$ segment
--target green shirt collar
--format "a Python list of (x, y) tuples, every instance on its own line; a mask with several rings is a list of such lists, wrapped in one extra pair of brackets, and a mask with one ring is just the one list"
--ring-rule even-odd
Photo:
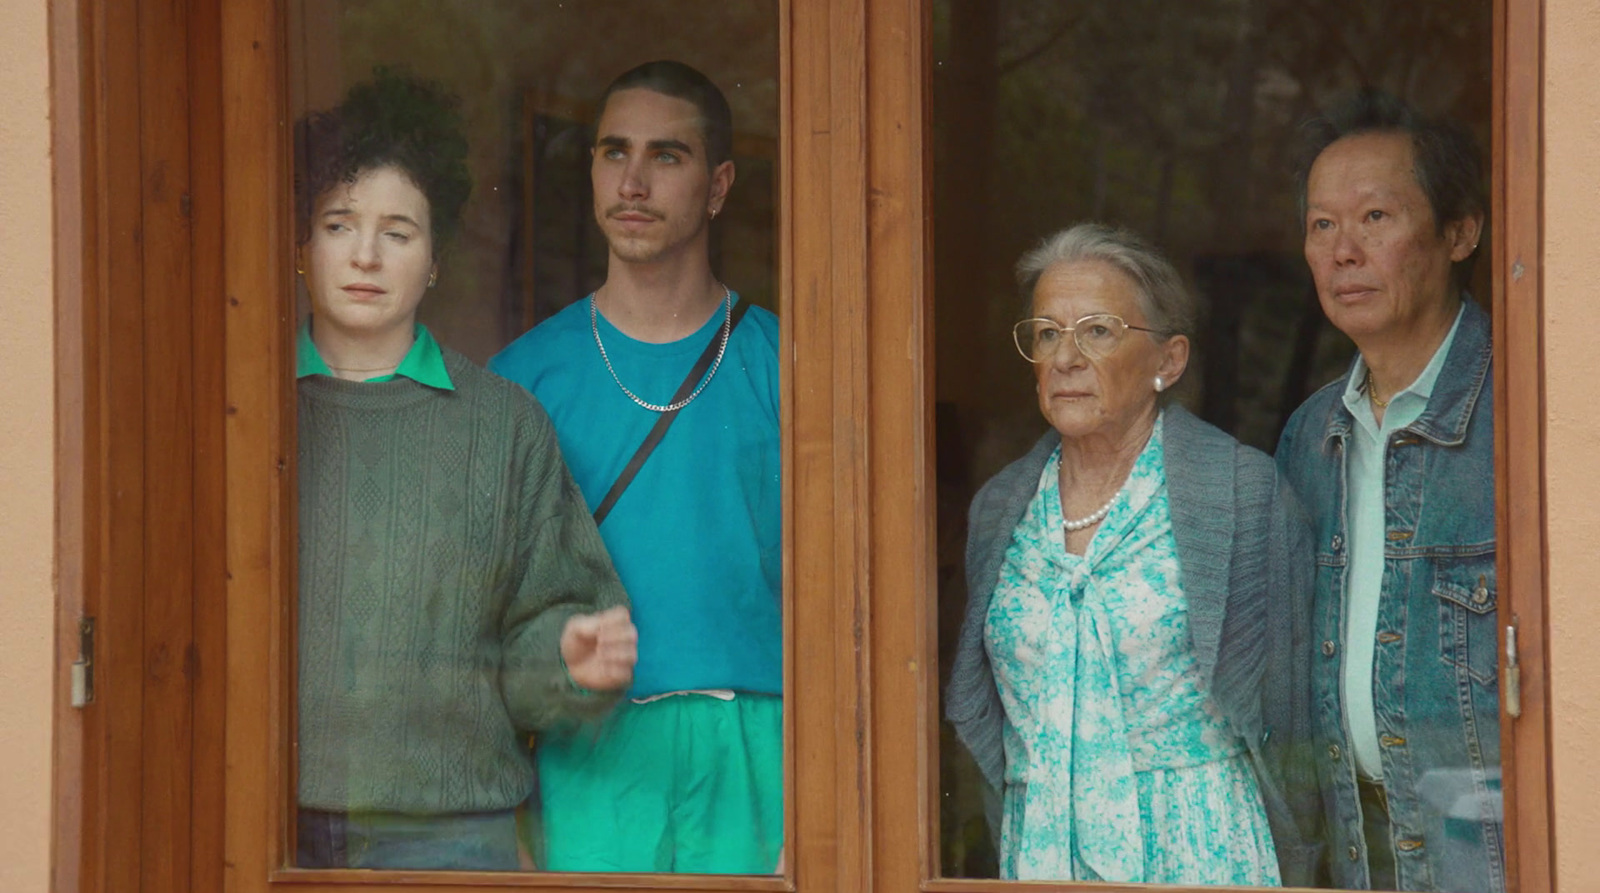
[[(369, 382), (383, 382), (402, 376), (427, 386), (442, 390), (455, 390), (445, 365), (440, 346), (425, 326), (417, 323), (414, 332), (414, 342), (394, 373), (365, 380)], [(312, 375), (326, 375), (332, 377), (333, 373), (320, 355), (311, 336), (309, 319), (300, 327), (297, 343), (297, 362), (296, 377), (301, 378)]]

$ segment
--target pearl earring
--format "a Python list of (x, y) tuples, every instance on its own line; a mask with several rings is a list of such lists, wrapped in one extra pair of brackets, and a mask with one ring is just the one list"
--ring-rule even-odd
[(1162, 392), (1165, 387), (1165, 383), (1160, 375), (1154, 377), (1154, 390), (1158, 393)]

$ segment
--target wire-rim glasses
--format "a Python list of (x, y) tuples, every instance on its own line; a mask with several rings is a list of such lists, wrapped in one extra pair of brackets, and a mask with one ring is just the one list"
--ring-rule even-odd
[(1092, 360), (1102, 360), (1109, 356), (1122, 342), (1128, 330), (1142, 331), (1159, 335), (1159, 330), (1129, 324), (1119, 316), (1112, 314), (1092, 314), (1078, 319), (1071, 326), (1062, 326), (1054, 320), (1046, 318), (1031, 318), (1020, 321), (1013, 327), (1013, 340), (1020, 354), (1030, 362), (1036, 364), (1048, 362), (1053, 358), (1059, 346), (1065, 340), (1062, 336), (1070, 333), (1080, 353)]

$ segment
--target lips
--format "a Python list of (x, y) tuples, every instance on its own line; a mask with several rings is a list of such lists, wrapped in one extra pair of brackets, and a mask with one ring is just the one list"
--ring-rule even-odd
[(357, 299), (372, 300), (380, 297), (388, 292), (375, 284), (365, 283), (358, 283), (341, 287), (342, 291)]
[(608, 209), (606, 216), (611, 219), (624, 224), (644, 225), (662, 219), (662, 215), (648, 209), (618, 205)]
[(1336, 299), (1347, 301), (1361, 298), (1376, 292), (1376, 289), (1371, 287), (1354, 285), (1347, 285), (1334, 288), (1332, 293)]

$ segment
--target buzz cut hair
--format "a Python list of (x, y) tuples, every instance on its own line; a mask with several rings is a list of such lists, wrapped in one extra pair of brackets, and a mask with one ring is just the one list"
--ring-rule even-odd
[(621, 74), (608, 85), (597, 104), (595, 122), (597, 127), (611, 97), (618, 92), (634, 89), (644, 89), (690, 102), (697, 109), (699, 127), (705, 146), (707, 168), (712, 169), (732, 158), (732, 114), (725, 95), (711, 80), (698, 70), (684, 63), (672, 60), (658, 60), (639, 65)]

